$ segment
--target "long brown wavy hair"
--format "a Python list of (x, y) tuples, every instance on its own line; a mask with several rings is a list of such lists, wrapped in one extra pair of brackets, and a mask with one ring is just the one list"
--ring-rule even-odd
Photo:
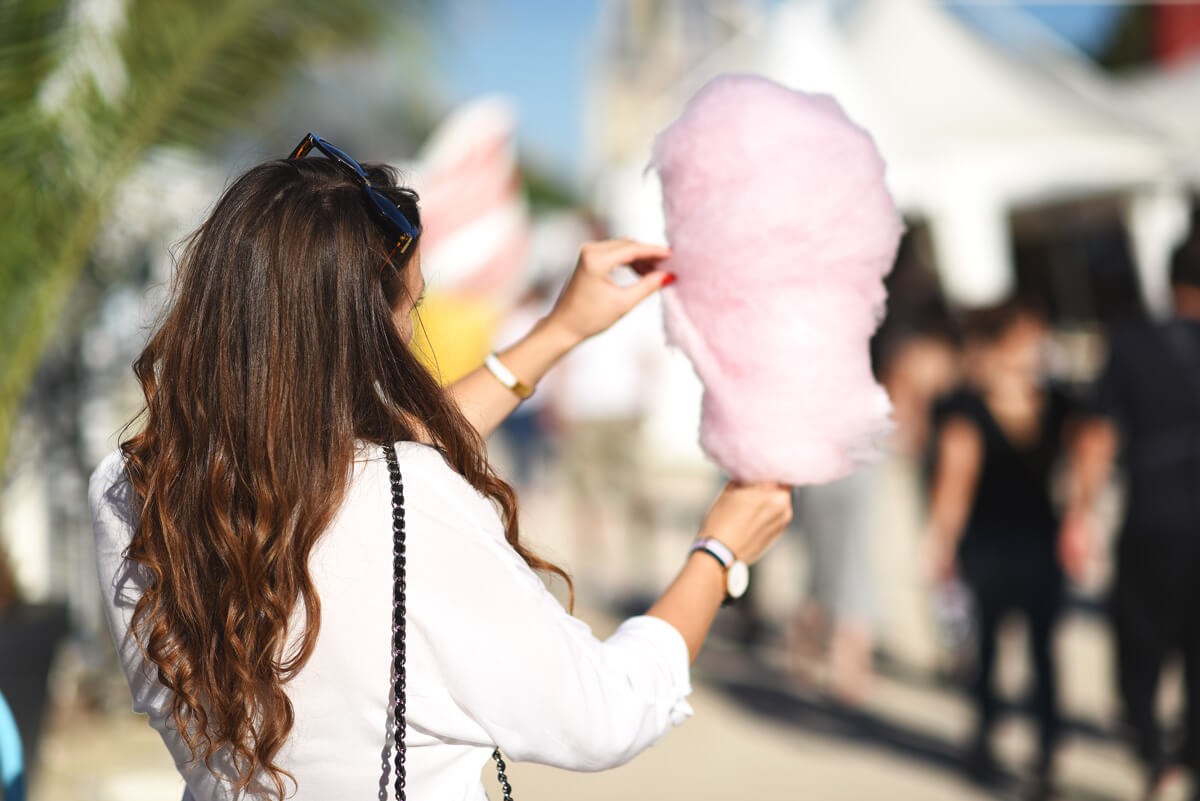
[[(326, 159), (268, 161), (232, 182), (202, 226), (186, 242), (177, 271), (172, 305), (133, 368), (145, 394), (140, 431), (122, 442), (128, 476), (139, 503), (136, 528), (125, 557), (142, 568), (149, 584), (135, 606), (132, 630), (162, 684), (171, 690), (170, 717), (194, 756), (212, 771), (214, 756), (228, 754), (234, 786), (283, 797), (290, 775), (274, 762), (295, 721), (284, 684), (303, 667), (317, 642), (321, 605), (308, 570), (309, 553), (341, 505), (359, 444), (420, 439), (439, 447), (450, 465), (499, 508), (509, 542), (530, 566), (569, 579), (561, 569), (531, 553), (519, 543), (516, 495), (489, 467), (483, 440), (404, 342), (392, 315), (407, 298), (405, 276), (416, 250), (387, 262), (392, 243), (370, 216), (362, 188)], [(395, 171), (384, 165), (367, 165), (373, 182), (419, 227), (418, 196), (398, 184)], [(296, 648), (288, 648), (288, 623), (300, 602), (305, 624)]]

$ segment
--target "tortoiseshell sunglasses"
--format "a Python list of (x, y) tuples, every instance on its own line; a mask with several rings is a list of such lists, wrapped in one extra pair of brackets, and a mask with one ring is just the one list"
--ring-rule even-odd
[(343, 151), (326, 140), (310, 132), (304, 138), (291, 153), (288, 159), (299, 159), (305, 157), (314, 147), (357, 179), (363, 188), (381, 222), (398, 237), (392, 252), (404, 253), (419, 234), (417, 230), (392, 201), (377, 191), (372, 185), (365, 169), (355, 160)]

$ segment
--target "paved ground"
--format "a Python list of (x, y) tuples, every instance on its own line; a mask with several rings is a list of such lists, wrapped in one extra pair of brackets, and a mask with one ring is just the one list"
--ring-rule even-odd
[[(689, 799), (781, 799), (939, 801), (1019, 797), (1016, 782), (1008, 790), (986, 793), (958, 778), (955, 747), (969, 727), (969, 711), (956, 692), (926, 678), (889, 670), (877, 680), (866, 706), (855, 710), (826, 700), (814, 688), (798, 688), (781, 668), (781, 652), (768, 646), (750, 652), (720, 637), (708, 645), (696, 668), (695, 717), (627, 766), (601, 774), (575, 774), (535, 765), (514, 765), (509, 773), (521, 801)], [(181, 784), (154, 733), (141, 720), (122, 712), (103, 715), (58, 709), (53, 718), (32, 789), (32, 801), (158, 801), (179, 798)], [(1100, 724), (1078, 716), (1061, 758), (1058, 798), (1082, 801), (1117, 801), (1136, 798), (1137, 782), (1133, 764)], [(1029, 726), (1016, 717), (999, 732), (999, 751), (1013, 771), (1028, 758), (1031, 740)], [(1060, 645), (1083, 657), (1103, 630), (1079, 618), (1068, 625)], [(584, 613), (600, 634), (613, 624), (608, 616)], [(1087, 688), (1067, 687), (1069, 706), (1087, 699)], [(500, 797), (490, 764), (483, 777), (492, 798)], [(1006, 684), (1022, 678), (1010, 669)]]

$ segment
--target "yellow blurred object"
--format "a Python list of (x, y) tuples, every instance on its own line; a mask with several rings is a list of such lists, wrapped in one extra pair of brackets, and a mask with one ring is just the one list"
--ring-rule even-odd
[(478, 296), (464, 294), (427, 292), (419, 310), (414, 315), (414, 335), (411, 348), (443, 385), (449, 384), (480, 366), (493, 348), (493, 340), (499, 320), (499, 311), (494, 303)]

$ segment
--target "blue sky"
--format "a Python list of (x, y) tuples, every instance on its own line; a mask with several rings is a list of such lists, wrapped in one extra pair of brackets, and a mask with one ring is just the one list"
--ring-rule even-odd
[(509, 96), (517, 105), (522, 149), (535, 161), (569, 172), (573, 167), (582, 137), (581, 124), (599, 0), (458, 0), (448, 6), (443, 31), (445, 39), (437, 49), (444, 94), (452, 103), (495, 91)]
[[(516, 104), (520, 118), (520, 135), (522, 150), (537, 163), (571, 174), (582, 139), (581, 123), (599, 3), (606, 0), (456, 0), (443, 7), (445, 15), (437, 48), (443, 96), (451, 103), (498, 91), (509, 96)], [(1102, 43), (1121, 7), (1110, 3), (1032, 3), (1018, 3), (1033, 15), (1084, 50), (1093, 50)], [(955, 10), (987, 33), (1001, 37), (1018, 35), (1005, 22), (1005, 4), (954, 3)]]
[(1122, 9), (1120, 5), (1111, 3), (1099, 4), (1074, 3), (1068, 4), (1025, 3), (1026, 10), (1078, 46), (1089, 52), (1093, 52), (1103, 44), (1114, 26), (1117, 15)]

